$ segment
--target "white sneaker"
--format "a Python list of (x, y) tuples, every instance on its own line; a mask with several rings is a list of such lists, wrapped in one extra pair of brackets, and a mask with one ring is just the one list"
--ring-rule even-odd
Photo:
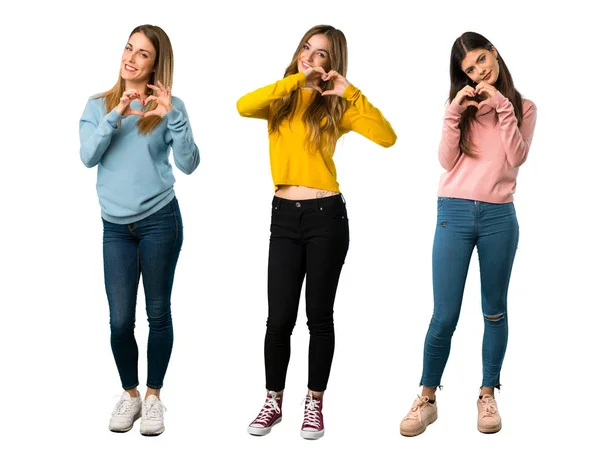
[(127, 391), (124, 391), (119, 401), (113, 410), (109, 425), (109, 430), (115, 432), (127, 432), (132, 428), (134, 423), (141, 415), (142, 402), (140, 397), (131, 397)]
[(160, 400), (155, 395), (151, 395), (146, 399), (142, 403), (140, 431), (142, 435), (149, 436), (157, 436), (164, 432), (164, 412), (166, 409)]

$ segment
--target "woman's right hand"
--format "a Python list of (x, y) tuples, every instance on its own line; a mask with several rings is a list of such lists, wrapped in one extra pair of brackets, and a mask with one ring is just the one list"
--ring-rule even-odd
[(131, 109), (130, 105), (131, 101), (136, 99), (140, 99), (141, 95), (137, 92), (133, 90), (126, 90), (120, 99), (120, 103), (117, 105), (116, 110), (119, 115), (126, 117), (131, 115), (144, 116), (144, 113), (140, 111)]
[(306, 77), (306, 87), (316, 90), (320, 93), (324, 92), (320, 86), (323, 80), (323, 76), (327, 75), (327, 74), (322, 67), (309, 67), (303, 71)]
[(466, 99), (469, 97), (476, 97), (475, 89), (471, 85), (467, 85), (457, 93), (453, 101), (455, 103), (463, 107), (474, 106), (479, 107), (478, 101)]

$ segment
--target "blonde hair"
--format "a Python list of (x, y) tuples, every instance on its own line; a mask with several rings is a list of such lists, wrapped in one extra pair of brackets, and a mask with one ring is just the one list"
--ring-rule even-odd
[[(138, 26), (130, 33), (129, 38), (136, 33), (141, 33), (148, 38), (156, 51), (154, 70), (150, 77), (149, 83), (155, 85), (158, 80), (166, 87), (172, 87), (174, 63), (172, 47), (170, 40), (166, 33), (160, 27), (146, 24)], [(98, 96), (98, 98), (104, 98), (106, 107), (107, 113), (111, 112), (119, 103), (125, 89), (125, 83), (119, 71), (119, 76), (117, 82), (114, 87)], [(149, 134), (161, 123), (162, 117), (155, 115), (141, 118), (137, 121), (138, 131), (141, 134)], [(151, 101), (145, 109), (149, 111), (154, 110), (157, 106), (156, 101)], [(154, 92), (148, 88), (148, 95)]]
[[(324, 96), (326, 97), (316, 97), (309, 106), (303, 116), (303, 120), (308, 128), (306, 143), (310, 150), (317, 150), (321, 147), (322, 141), (326, 141), (325, 149), (332, 155), (339, 135), (339, 124), (347, 106), (346, 100), (339, 97)], [(307, 31), (301, 40), (294, 54), (291, 62), (284, 73), (284, 77), (298, 73), (298, 58), (303, 49), (304, 44), (314, 35), (323, 34), (328, 38), (330, 45), (329, 53), (330, 61), (330, 68), (325, 71), (334, 70), (346, 77), (348, 57), (346, 39), (342, 31), (328, 25), (318, 25)], [(281, 123), (293, 115), (297, 106), (300, 90), (294, 90), (289, 94), (273, 103), (271, 109), (270, 130), (271, 134), (277, 132)], [(321, 87), (324, 91), (333, 88), (333, 81), (322, 82)]]

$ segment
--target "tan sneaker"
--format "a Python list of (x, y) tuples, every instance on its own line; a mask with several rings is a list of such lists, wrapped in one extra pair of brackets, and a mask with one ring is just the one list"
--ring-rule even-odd
[(400, 433), (404, 436), (417, 436), (425, 431), (426, 427), (437, 420), (437, 400), (433, 404), (429, 403), (429, 397), (425, 396), (418, 396), (408, 414), (405, 416), (400, 425)]
[(489, 434), (498, 432), (502, 427), (501, 418), (497, 408), (496, 401), (493, 396), (487, 394), (477, 400), (478, 414), (478, 418), (477, 427), (480, 432)]

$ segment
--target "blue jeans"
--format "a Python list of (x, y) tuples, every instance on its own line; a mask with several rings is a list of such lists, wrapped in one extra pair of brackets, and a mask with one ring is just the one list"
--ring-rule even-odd
[(513, 203), (496, 204), (453, 198), (439, 197), (437, 223), (433, 248), (433, 274), (434, 310), (425, 341), (421, 385), (432, 388), (438, 387), (450, 352), (451, 339), (458, 321), (468, 269), (473, 249), (476, 245), (479, 259), (484, 331), (482, 352), (483, 378), (482, 386), (500, 388), (500, 374), (508, 339), (507, 300), (508, 287), (519, 236), (519, 228)]
[(155, 389), (162, 388), (173, 345), (173, 331), (171, 315), (170, 302), (175, 270), (183, 240), (183, 225), (177, 199), (175, 199), (153, 214), (137, 222), (130, 224), (113, 224), (103, 219), (103, 246), (105, 285), (110, 311), (111, 346), (123, 388), (127, 390), (138, 386), (138, 348), (134, 335), (136, 300), (140, 274), (143, 280), (149, 331), (147, 354), (148, 366), (147, 387)]

